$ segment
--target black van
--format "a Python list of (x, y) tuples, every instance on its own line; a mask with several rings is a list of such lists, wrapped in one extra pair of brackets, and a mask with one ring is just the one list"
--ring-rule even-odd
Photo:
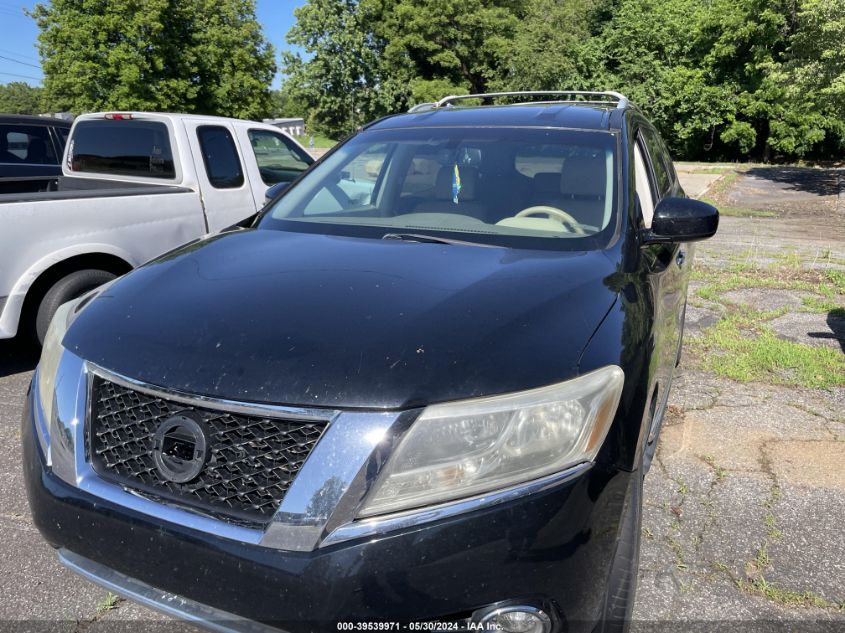
[(35, 116), (0, 114), (0, 194), (46, 191), (62, 174), (60, 165), (65, 145), (71, 126), (71, 122), (54, 118)]
[(458, 96), (373, 123), (336, 148), (245, 225), (184, 246), (63, 307), (51, 323), (22, 421), (26, 478), (35, 523), (67, 567), (119, 594), (217, 630), (490, 630), (525, 633), (624, 631), (631, 614), (637, 576), (643, 479), (654, 453), (681, 342), (693, 241), (711, 237), (718, 227), (717, 209), (685, 197), (662, 140), (640, 111), (618, 93), (567, 93), (483, 95), (522, 103), (462, 106)]

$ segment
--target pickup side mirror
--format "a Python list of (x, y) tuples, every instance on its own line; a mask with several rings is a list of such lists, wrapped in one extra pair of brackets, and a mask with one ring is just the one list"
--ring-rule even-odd
[(267, 204), (280, 193), (289, 186), (290, 182), (280, 182), (268, 188), (265, 193), (265, 205)]
[(717, 232), (719, 217), (718, 209), (709, 204), (689, 198), (667, 197), (660, 201), (655, 209), (651, 228), (643, 230), (642, 237), (643, 244), (698, 241), (710, 238)]

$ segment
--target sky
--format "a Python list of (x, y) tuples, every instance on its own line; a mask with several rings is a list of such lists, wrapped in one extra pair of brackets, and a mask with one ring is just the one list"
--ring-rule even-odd
[[(0, 84), (16, 81), (23, 81), (33, 85), (40, 85), (43, 75), (40, 69), (36, 40), (38, 33), (34, 20), (24, 14), (24, 9), (31, 9), (36, 2), (32, 0), (0, 0)], [(257, 14), (266, 38), (272, 43), (277, 52), (283, 49), (291, 48), (285, 41), (284, 36), (294, 23), (293, 9), (304, 4), (304, 0), (257, 0)], [(278, 73), (273, 83), (274, 89), (279, 86), (281, 78)]]

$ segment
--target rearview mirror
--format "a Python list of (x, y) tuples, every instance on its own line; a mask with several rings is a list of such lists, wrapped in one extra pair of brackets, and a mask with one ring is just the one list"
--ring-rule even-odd
[(673, 242), (687, 242), (708, 239), (717, 232), (719, 217), (718, 209), (709, 204), (689, 198), (667, 197), (660, 201), (655, 209), (651, 228), (643, 231), (642, 240), (644, 244), (666, 243)]

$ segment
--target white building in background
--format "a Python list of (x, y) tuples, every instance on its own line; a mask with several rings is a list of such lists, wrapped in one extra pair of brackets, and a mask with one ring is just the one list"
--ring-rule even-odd
[(291, 136), (301, 136), (305, 134), (305, 123), (303, 118), (278, 118), (276, 119), (264, 119), (263, 122), (277, 127)]
[(75, 114), (68, 112), (59, 112), (55, 113), (42, 113), (37, 116), (46, 117), (61, 119), (67, 121), (73, 121), (75, 118)]

